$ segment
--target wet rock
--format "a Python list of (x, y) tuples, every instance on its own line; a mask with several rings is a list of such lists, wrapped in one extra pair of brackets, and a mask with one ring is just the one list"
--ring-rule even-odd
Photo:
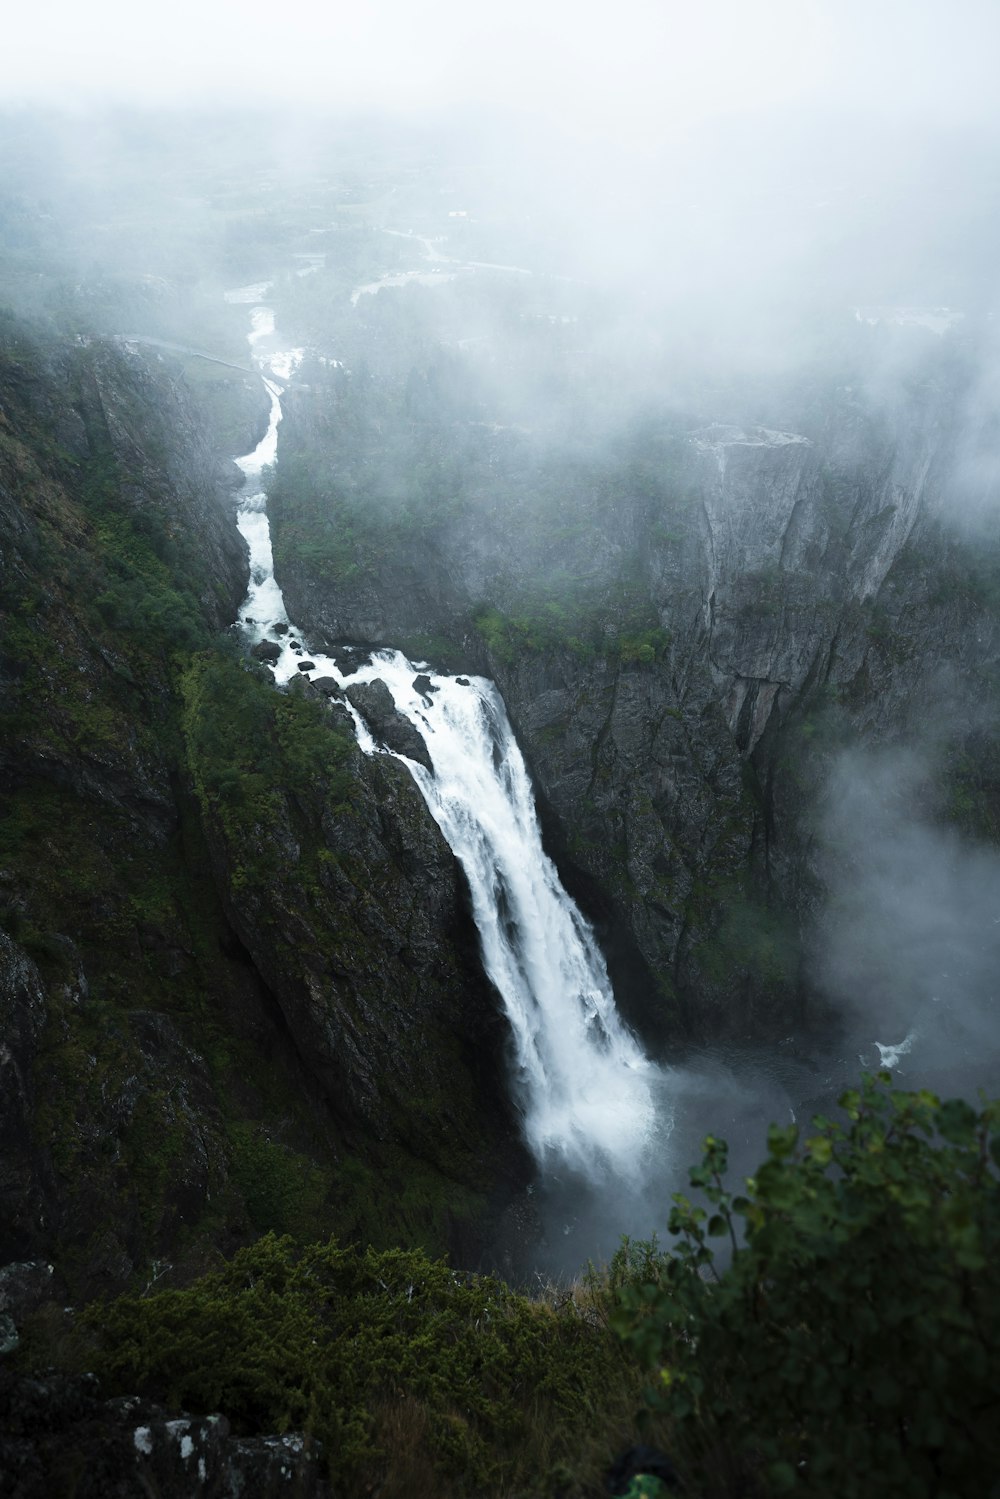
[[(460, 869), (405, 766), (390, 755), (353, 755), (350, 803), (332, 800), (318, 783), (314, 795), (286, 795), (271, 834), (268, 885), (235, 884), (227, 873), (245, 857), (245, 845), (220, 822), (207, 823), (210, 850), (233, 928), (279, 1004), (290, 1035), (324, 1097), (371, 1142), (394, 1140), (454, 1180), (492, 1183), (499, 1204), (529, 1168), (504, 1073), (507, 1025), (483, 971)], [(467, 1264), (484, 1243), (479, 1222), (449, 1229), (450, 1240)], [(312, 896), (303, 900), (303, 869), (311, 846), (328, 851), (316, 864)], [(418, 1115), (413, 1098), (433, 1098), (433, 1108)], [(449, 1038), (446, 1047), (430, 1043), (437, 1036)]]
[(312, 684), (314, 689), (329, 698), (343, 698), (343, 690), (334, 677), (323, 676), (313, 679)]
[(341, 645), (334, 650), (337, 662), (347, 674), (353, 673), (362, 667), (371, 664), (373, 657), (373, 653), (370, 648), (353, 645)]
[(282, 636), (288, 633), (290, 629), (290, 625), (286, 622), (282, 621), (272, 625), (272, 632), (276, 635)]
[[(287, 605), (305, 630), (390, 645), (409, 636), (439, 636), (463, 670), (495, 679), (533, 774), (551, 847), (600, 926), (620, 1001), (635, 1025), (656, 1042), (678, 1035), (759, 1037), (799, 1023), (807, 1000), (791, 966), (782, 976), (734, 957), (725, 979), (712, 977), (712, 953), (737, 885), (753, 890), (752, 905), (794, 913), (793, 927), (807, 924), (820, 879), (807, 805), (821, 772), (819, 734), (814, 741), (812, 782), (804, 773), (805, 734), (840, 712), (863, 743), (897, 736), (940, 697), (940, 681), (993, 675), (997, 651), (996, 621), (962, 581), (974, 575), (969, 552), (939, 520), (953, 511), (953, 453), (963, 443), (943, 379), (887, 411), (853, 391), (829, 391), (826, 418), (797, 431), (806, 413), (793, 397), (775, 427), (712, 424), (709, 410), (690, 431), (658, 433), (656, 467), (671, 477), (655, 505), (624, 476), (617, 503), (589, 506), (577, 533), (526, 547), (520, 505), (499, 498), (490, 525), (471, 504), (447, 527), (384, 549), (379, 562), (333, 592), (304, 566), (290, 567), (284, 582)], [(566, 647), (494, 646), (468, 623), (480, 603), (514, 619), (529, 599), (541, 606), (538, 579), (558, 573), (580, 577), (581, 617), (600, 621), (592, 653)], [(626, 555), (641, 559), (635, 582), (645, 624), (632, 639), (622, 620), (622, 561)], [(309, 437), (303, 412), (295, 411), (282, 441)], [(429, 707), (431, 681), (422, 673), (413, 684)]]
[(330, 703), (330, 711), (335, 726), (353, 739), (355, 735), (355, 726), (354, 721), (345, 702), (333, 699)]
[(432, 683), (429, 677), (425, 674), (418, 674), (414, 679), (412, 685), (414, 690), (421, 695), (426, 706), (431, 706), (431, 693), (441, 690)]
[(132, 514), (144, 518), (162, 508), (182, 534), (196, 536), (205, 579), (199, 593), (202, 612), (215, 629), (223, 629), (232, 621), (246, 593), (249, 570), (247, 545), (233, 524), (227, 505), (238, 470), (218, 453), (210, 425), (181, 382), (171, 378), (161, 361), (141, 353), (133, 355), (104, 342), (94, 344), (88, 363), (88, 384), (79, 413), (89, 431), (97, 421), (105, 430), (128, 482), (122, 484), (121, 497)]
[(466, 677), (460, 676), (455, 678), (457, 684), (460, 685), (466, 686), (470, 685), (470, 680)]
[(377, 740), (396, 752), (416, 761), (431, 772), (432, 766), (426, 746), (420, 734), (397, 708), (386, 684), (379, 678), (368, 684), (355, 684), (347, 687), (346, 696), (361, 715)]
[(299, 672), (307, 672), (316, 670), (315, 663), (309, 660), (304, 660), (297, 663), (297, 668)]
[(255, 660), (274, 665), (279, 659), (281, 654), (281, 647), (274, 641), (263, 641), (252, 647), (250, 654)]
[[(0, 485), (0, 544), (5, 582), (0, 637), (6, 642), (7, 581), (25, 579), (38, 660), (60, 663), (60, 673), (0, 651), (0, 699), (24, 728), (0, 741), (3, 815), (19, 833), (4, 852), (0, 927), (29, 933), (45, 961), (43, 978), (23, 948), (0, 932), (0, 1265), (51, 1257), (69, 1284), (52, 1301), (81, 1303), (137, 1284), (137, 1274), (186, 1276), (257, 1231), (235, 1163), (228, 1122), (272, 1131), (292, 1156), (327, 1163), (348, 1122), (364, 1150), (380, 1136), (417, 1149), (443, 1182), (478, 1188), (520, 1170), (516, 1126), (502, 1085), (503, 1027), (482, 969), (461, 878), (406, 769), (389, 756), (363, 757), (348, 749), (333, 798), (324, 783), (285, 794), (279, 789), (266, 878), (245, 888), (234, 877), (244, 864), (264, 863), (257, 835), (227, 839), (207, 806), (196, 806), (179, 760), (181, 733), (176, 685), (133, 630), (108, 619), (95, 634), (77, 579), (107, 565), (74, 475), (51, 457), (50, 414), (75, 401), (103, 463), (109, 441), (122, 478), (121, 507), (169, 536), (181, 518), (192, 549), (176, 582), (197, 584), (207, 626), (233, 622), (246, 592), (246, 552), (229, 511), (222, 513), (233, 542), (212, 566), (213, 495), (190, 460), (190, 430), (162, 382), (102, 360), (99, 392), (90, 377), (87, 348), (65, 361), (41, 349), (29, 368), (0, 341), (0, 439), (13, 433), (13, 480)], [(226, 1071), (226, 1116), (203, 1058), (219, 1037), (235, 1038), (248, 1064)], [(107, 1007), (107, 1024), (87, 1012), (86, 975)], [(56, 518), (55, 564), (38, 540)], [(289, 630), (262, 642), (264, 658), (278, 656)], [(347, 707), (333, 700), (332, 722), (351, 729)], [(308, 696), (312, 672), (292, 672), (297, 690)], [(311, 862), (313, 895), (303, 900), (303, 868)], [(309, 631), (319, 650), (329, 631)]]

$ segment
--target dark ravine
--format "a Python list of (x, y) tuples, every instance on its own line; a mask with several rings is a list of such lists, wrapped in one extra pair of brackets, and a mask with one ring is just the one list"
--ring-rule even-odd
[[(237, 381), (197, 399), (176, 361), (99, 341), (68, 344), (14, 324), (0, 349), (0, 1027), (0, 1293), (0, 1341), (12, 1350), (38, 1326), (58, 1343), (63, 1307), (122, 1290), (179, 1284), (266, 1231), (446, 1250), (458, 1265), (521, 1271), (539, 1234), (528, 1159), (506, 1081), (507, 1031), (481, 963), (464, 880), (408, 773), (395, 760), (358, 753), (333, 679), (278, 691), (227, 632), (247, 591), (246, 551), (234, 525), (233, 432), (261, 436), (261, 393)], [(534, 776), (548, 846), (602, 938), (620, 1005), (649, 1046), (676, 1059), (686, 1046), (810, 1038), (828, 1020), (802, 938), (823, 890), (812, 828), (818, 788), (840, 747), (906, 739), (934, 702), (951, 708), (940, 738), (940, 780), (962, 772), (976, 789), (964, 815), (995, 815), (989, 727), (997, 720), (996, 546), (948, 524), (956, 431), (941, 391), (887, 413), (836, 402), (810, 434), (703, 424), (663, 435), (546, 521), (511, 500), (501, 454), (496, 505), (454, 504), (442, 520), (350, 531), (352, 558), (309, 550), (308, 484), (291, 499), (283, 467), (313, 450), (324, 391), (294, 390), (287, 400), (275, 498), (276, 565), (291, 617), (315, 649), (401, 643), (416, 657), (494, 678)], [(0, 1402), (25, 1435), (11, 1459), (29, 1471), (40, 1442), (68, 1454), (88, 1433), (122, 1482), (183, 1483), (182, 1438), (233, 1493), (247, 1473), (264, 1494), (289, 1453), (151, 1404), (125, 1408), (79, 1378), (4, 1379)], [(413, 731), (377, 680), (346, 694), (380, 743), (419, 759)], [(314, 1466), (303, 1457), (302, 1492), (323, 1492)], [(553, 576), (578, 580), (565, 594), (544, 591)], [(151, 1452), (135, 1447), (135, 1426), (150, 1431)]]
[[(0, 716), (0, 965), (3, 1169), (0, 1262), (43, 1259), (54, 1264), (58, 1297), (76, 1301), (155, 1278), (182, 1277), (268, 1228), (316, 1237), (332, 1231), (386, 1245), (408, 1239), (477, 1264), (511, 1195), (529, 1173), (502, 1080), (503, 1052), (494, 997), (481, 974), (466, 894), (449, 853), (404, 771), (347, 753), (329, 720), (303, 697), (281, 717), (282, 696), (253, 678), (221, 637), (246, 590), (246, 551), (231, 518), (235, 476), (217, 432), (172, 362), (95, 342), (70, 347), (15, 324), (0, 350)], [(264, 734), (254, 753), (270, 778), (264, 822), (225, 822), (226, 789), (210, 779), (226, 726), (205, 709), (199, 760), (192, 759), (192, 693), (200, 674), (214, 672), (244, 695)], [(261, 415), (255, 395), (241, 418), (254, 431)]]
[[(336, 391), (300, 392), (287, 401), (278, 483), (272, 505), (277, 572), (290, 613), (318, 637), (396, 644), (493, 677), (501, 691), (538, 788), (550, 842), (567, 880), (596, 921), (611, 960), (620, 1005), (654, 1044), (762, 1039), (824, 1026), (826, 1004), (809, 979), (807, 929), (821, 889), (809, 821), (833, 753), (849, 744), (883, 745), (911, 738), (942, 691), (948, 695), (949, 725), (935, 740), (944, 793), (986, 716), (995, 723), (998, 636), (989, 579), (997, 561), (995, 539), (964, 533), (951, 518), (963, 432), (962, 374), (924, 353), (932, 377), (891, 399), (846, 387), (828, 391), (820, 418), (810, 409), (807, 432), (713, 424), (633, 438), (613, 479), (605, 457), (567, 467), (565, 504), (547, 519), (521, 503), (518, 491), (533, 462), (501, 434), (481, 464), (496, 477), (490, 502), (472, 485), (440, 523), (371, 518), (337, 490), (337, 524), (353, 537), (355, 563), (347, 569), (334, 546), (323, 563), (323, 489), (289, 491), (280, 465), (295, 476), (300, 447), (321, 455), (335, 440)], [(396, 441), (419, 448), (421, 428), (401, 419)], [(569, 593), (554, 588), (557, 578), (578, 580)]]

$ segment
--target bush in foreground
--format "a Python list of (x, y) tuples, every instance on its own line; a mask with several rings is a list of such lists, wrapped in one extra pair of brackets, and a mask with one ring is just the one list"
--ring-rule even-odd
[[(322, 1443), (333, 1495), (375, 1492), (388, 1499), (592, 1499), (602, 1493), (610, 1460), (640, 1434), (669, 1453), (684, 1481), (684, 1499), (761, 1499), (789, 1491), (806, 1499), (996, 1499), (1000, 1492), (1000, 1176), (999, 1103), (983, 1108), (890, 1089), (885, 1075), (844, 1096), (845, 1121), (815, 1119), (812, 1134), (772, 1127), (767, 1159), (739, 1197), (725, 1189), (726, 1146), (711, 1137), (691, 1179), (709, 1207), (676, 1196), (670, 1222), (674, 1248), (625, 1241), (609, 1267), (563, 1295), (533, 1301), (495, 1279), (460, 1273), (418, 1251), (375, 1252), (328, 1243), (303, 1249), (271, 1234), (188, 1287), (91, 1306), (70, 1338), (69, 1364), (97, 1372), (104, 1394), (140, 1395), (196, 1414), (221, 1410), (241, 1433), (297, 1431)], [(634, 1419), (649, 1375), (645, 1424)]]
[[(679, 1242), (670, 1255), (646, 1256), (645, 1273), (619, 1289), (613, 1323), (653, 1377), (648, 1406), (665, 1417), (696, 1492), (795, 1494), (823, 1499), (881, 1499), (888, 1496), (983, 1497), (1000, 1493), (1000, 1151), (998, 1103), (977, 1112), (959, 1099), (941, 1103), (933, 1094), (893, 1091), (887, 1073), (842, 1098), (846, 1124), (818, 1117), (804, 1138), (795, 1127), (770, 1129), (768, 1158), (738, 1197), (725, 1189), (726, 1145), (709, 1137), (702, 1165), (689, 1174), (710, 1202), (707, 1210), (677, 1194), (669, 1225)], [(710, 1239), (723, 1239), (732, 1255), (725, 1270), (718, 1270)]]
[(86, 1356), (106, 1393), (140, 1393), (192, 1412), (222, 1411), (243, 1432), (302, 1431), (323, 1443), (335, 1495), (376, 1490), (382, 1495), (557, 1494), (589, 1467), (600, 1478), (611, 1443), (626, 1440), (641, 1384), (635, 1364), (602, 1320), (566, 1297), (560, 1307), (529, 1300), (495, 1279), (461, 1274), (417, 1251), (378, 1252), (328, 1244), (297, 1250), (290, 1239), (269, 1235), (190, 1287), (93, 1306), (83, 1318), (94, 1341)]

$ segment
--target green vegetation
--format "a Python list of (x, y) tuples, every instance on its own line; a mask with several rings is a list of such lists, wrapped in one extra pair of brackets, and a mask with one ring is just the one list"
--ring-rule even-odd
[(789, 914), (769, 909), (751, 894), (742, 882), (723, 882), (712, 890), (697, 889), (691, 907), (707, 912), (718, 911), (718, 923), (694, 952), (702, 973), (714, 983), (733, 986), (742, 974), (747, 974), (766, 991), (775, 991), (794, 982), (800, 962), (799, 935), (793, 918)]
[(594, 635), (600, 628), (597, 616), (573, 619), (561, 604), (550, 602), (535, 610), (511, 617), (492, 607), (483, 607), (474, 615), (474, 624), (495, 660), (509, 664), (525, 653), (537, 653), (561, 649), (585, 659), (590, 659), (597, 653), (598, 645)]
[[(586, 661), (601, 655), (629, 664), (650, 665), (663, 658), (670, 644), (670, 633), (649, 620), (655, 615), (651, 607), (610, 611), (606, 602), (588, 601), (584, 598), (573, 599), (571, 588), (562, 588), (557, 597), (536, 603), (517, 615), (508, 615), (493, 607), (483, 606), (474, 615), (474, 624), (496, 661), (510, 664), (521, 655), (564, 650)], [(621, 626), (608, 619), (615, 611), (622, 613)]]
[[(253, 886), (266, 909), (268, 869), (286, 874), (290, 907), (311, 909), (316, 892), (366, 879), (329, 842), (320, 820), (351, 822), (351, 747), (320, 706), (294, 691), (281, 694), (215, 628), (219, 562), (200, 541), (201, 500), (172, 488), (179, 460), (152, 387), (104, 349), (66, 348), (12, 322), (0, 325), (0, 504), (11, 550), (0, 583), (0, 924), (39, 965), (46, 990), (46, 1024), (33, 1055), (32, 1151), (48, 1164), (59, 1206), (44, 1246), (78, 1296), (87, 1297), (167, 1260), (182, 1277), (205, 1265), (219, 1242), (231, 1247), (271, 1228), (307, 1241), (332, 1232), (375, 1244), (424, 1243), (438, 1253), (466, 1224), (473, 1236), (488, 1207), (470, 1166), (459, 1181), (398, 1145), (345, 1138), (345, 1125), (302, 1087), (302, 1076), (223, 909), (204, 833), (219, 826), (235, 878)], [(130, 437), (112, 439), (95, 396), (89, 361), (99, 361), (107, 399)], [(30, 404), (24, 393), (53, 386), (59, 402)], [(354, 962), (365, 933), (340, 923)], [(75, 440), (70, 453), (49, 421), (54, 412)]]
[(336, 1493), (380, 1491), (398, 1495), (557, 1494), (580, 1476), (598, 1480), (610, 1446), (627, 1439), (639, 1373), (588, 1298), (563, 1297), (558, 1307), (518, 1295), (498, 1280), (459, 1273), (415, 1250), (357, 1250), (331, 1242), (297, 1251), (290, 1240), (268, 1236), (186, 1289), (129, 1298), (91, 1309), (83, 1319), (84, 1358), (109, 1391), (149, 1393), (190, 1411), (222, 1410), (245, 1432), (301, 1429), (322, 1442)]
[(180, 684), (183, 701), (182, 725), (194, 787), (205, 812), (218, 818), (233, 846), (245, 851), (248, 859), (239, 877), (264, 884), (273, 874), (278, 851), (270, 841), (284, 828), (287, 795), (304, 800), (318, 790), (324, 803), (336, 809), (348, 795), (352, 777), (345, 768), (354, 749), (350, 738), (335, 728), (322, 705), (297, 693), (277, 694), (271, 681), (239, 659), (210, 651), (193, 656)]
[[(961, 1101), (893, 1090), (885, 1073), (842, 1097), (843, 1118), (814, 1118), (810, 1131), (771, 1126), (767, 1158), (738, 1196), (726, 1187), (726, 1142), (710, 1136), (690, 1179), (704, 1206), (676, 1193), (669, 1223), (674, 1247), (625, 1240), (609, 1265), (574, 1287), (529, 1298), (495, 1279), (460, 1273), (416, 1250), (351, 1248), (334, 1241), (303, 1247), (271, 1233), (188, 1286), (91, 1305), (71, 1335), (44, 1313), (30, 1326), (17, 1362), (25, 1369), (53, 1357), (64, 1367), (94, 1369), (108, 1394), (143, 1394), (194, 1413), (222, 1411), (242, 1433), (297, 1430), (322, 1445), (334, 1492), (539, 1499), (597, 1499), (610, 1458), (640, 1435), (671, 1454), (692, 1499), (799, 1494), (804, 1499), (898, 1499), (917, 1494), (976, 1496), (1000, 1459), (1000, 1396), (994, 1379), (1000, 1347), (1000, 1271), (994, 1251), (1000, 1224), (1000, 1103), (976, 1110)], [(260, 1197), (283, 1192), (261, 1144), (245, 1141), (247, 1170), (261, 1173)]]
[[(669, 1225), (679, 1242), (671, 1254), (647, 1257), (647, 1274), (620, 1289), (614, 1323), (653, 1377), (647, 1403), (671, 1423), (677, 1453), (687, 1453), (691, 1474), (702, 1472), (706, 1492), (790, 1492), (814, 1499), (877, 1499), (916, 1494), (974, 1495), (1000, 1462), (1000, 1397), (995, 1378), (1000, 1349), (1000, 1270), (995, 1251), (1000, 1225), (1000, 1103), (978, 1112), (962, 1101), (891, 1090), (884, 1074), (843, 1097), (846, 1123), (816, 1117), (810, 1133), (773, 1125), (765, 1162), (735, 1197), (725, 1186), (726, 1144), (710, 1137), (690, 1182), (708, 1198), (707, 1210), (677, 1194)], [(724, 1239), (733, 1252), (725, 1269), (718, 1266), (710, 1240)]]

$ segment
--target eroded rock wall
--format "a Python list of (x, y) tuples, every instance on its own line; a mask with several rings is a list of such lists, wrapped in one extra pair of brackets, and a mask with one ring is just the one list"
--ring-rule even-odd
[[(18, 325), (5, 331), (0, 360), (0, 911), (3, 1078), (0, 1261), (41, 1256), (55, 1263), (60, 1295), (80, 1298), (199, 1269), (206, 1259), (270, 1228), (314, 1239), (334, 1231), (388, 1244), (411, 1238), (475, 1262), (505, 1199), (527, 1170), (504, 1089), (494, 999), (482, 976), (465, 895), (450, 855), (405, 773), (353, 757), (335, 799), (319, 777), (270, 796), (268, 832), (245, 823), (235, 842), (213, 811), (218, 788), (200, 799), (184, 735), (185, 683), (199, 662), (244, 680), (240, 650), (220, 639), (247, 587), (246, 551), (232, 517), (239, 472), (225, 462), (175, 363), (101, 342), (68, 345)], [(295, 738), (260, 745), (256, 763), (269, 755), (275, 788), (294, 783)], [(234, 798), (253, 797), (254, 745), (244, 772), (217, 765)], [(266, 877), (255, 887), (240, 873), (257, 860)], [(269, 703), (281, 694), (247, 677)]]
[[(880, 743), (912, 731), (943, 685), (988, 677), (996, 663), (996, 631), (978, 566), (995, 564), (995, 543), (963, 533), (950, 510), (962, 416), (946, 374), (882, 398), (846, 386), (829, 392), (808, 433), (756, 425), (673, 426), (657, 439), (565, 459), (557, 479), (528, 491), (529, 460), (510, 461), (511, 436), (484, 437), (478, 478), (443, 524), (406, 525), (399, 515), (362, 533), (352, 569), (327, 578), (288, 542), (284, 564), (279, 492), (278, 569), (289, 607), (304, 629), (325, 637), (404, 645), (415, 636), (451, 664), (490, 674), (499, 685), (538, 786), (551, 847), (600, 930), (618, 979), (619, 1000), (649, 1037), (760, 1039), (821, 1018), (802, 969), (801, 940), (819, 895), (810, 821), (833, 752), (848, 742)], [(953, 760), (983, 707), (980, 691), (947, 696), (954, 717)], [(304, 433), (316, 444), (323, 425), (302, 395), (282, 438), (292, 452)], [(348, 503), (338, 495), (329, 501), (338, 516)]]

